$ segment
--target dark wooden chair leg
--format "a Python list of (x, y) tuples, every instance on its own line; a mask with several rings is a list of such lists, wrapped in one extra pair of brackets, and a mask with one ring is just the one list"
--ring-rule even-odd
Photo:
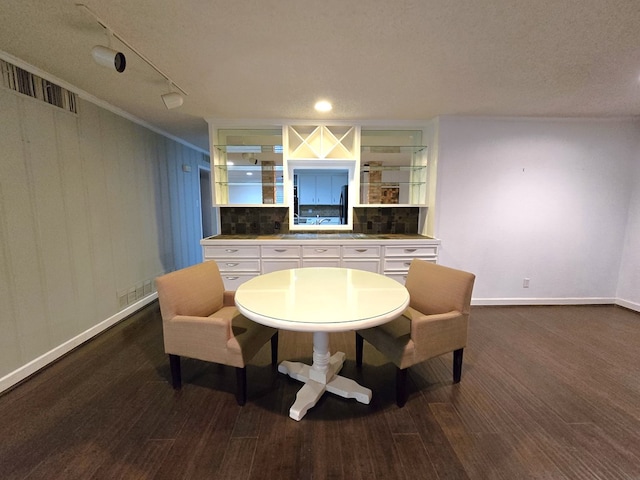
[(278, 333), (276, 330), (276, 332), (271, 338), (271, 361), (273, 368), (277, 367), (278, 353)]
[(459, 383), (461, 379), (462, 366), (463, 360), (463, 348), (453, 351), (453, 383)]
[(407, 369), (396, 368), (396, 402), (398, 407), (401, 408), (405, 405), (407, 397), (406, 381), (407, 377)]
[(357, 368), (362, 366), (363, 351), (364, 339), (361, 335), (356, 332), (355, 331), (355, 336), (356, 344), (355, 342), (356, 354), (356, 364)]
[(237, 384), (236, 399), (238, 405), (243, 406), (246, 402), (247, 395), (246, 372), (246, 368), (236, 367), (236, 376)]
[(172, 385), (174, 389), (181, 389), (181, 373), (180, 360), (180, 356), (171, 354), (169, 354), (169, 358), (170, 368), (172, 380)]

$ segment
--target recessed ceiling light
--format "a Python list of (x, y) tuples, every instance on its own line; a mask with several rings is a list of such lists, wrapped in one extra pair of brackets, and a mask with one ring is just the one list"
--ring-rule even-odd
[(316, 103), (314, 108), (318, 111), (321, 112), (327, 112), (333, 109), (331, 103), (325, 100), (321, 100)]

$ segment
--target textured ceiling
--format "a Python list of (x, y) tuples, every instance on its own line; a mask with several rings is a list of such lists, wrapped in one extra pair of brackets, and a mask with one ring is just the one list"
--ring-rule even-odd
[[(585, 117), (640, 116), (640, 0), (397, 0), (250, 0), (83, 0), (108, 25), (189, 93), (180, 109), (166, 110), (159, 96), (168, 91), (167, 81), (116, 40), (114, 44), (127, 55), (128, 67), (122, 75), (99, 66), (90, 57), (91, 46), (106, 42), (105, 31), (72, 0), (1, 0), (0, 5), (0, 49), (194, 145), (208, 150), (207, 117), (248, 125), (266, 120), (333, 120), (390, 125), (425, 120), (445, 114)], [(318, 98), (329, 98), (335, 106), (329, 114), (317, 114), (312, 107)]]

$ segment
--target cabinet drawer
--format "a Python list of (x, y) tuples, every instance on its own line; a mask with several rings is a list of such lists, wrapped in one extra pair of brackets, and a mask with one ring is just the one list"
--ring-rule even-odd
[(369, 271), (375, 273), (379, 273), (381, 263), (379, 259), (361, 259), (343, 258), (342, 263), (342, 267), (347, 268)]
[(341, 263), (339, 258), (304, 258), (302, 261), (302, 267), (341, 267), (340, 262)]
[(274, 259), (262, 260), (262, 273), (264, 274), (276, 271), (288, 269), (299, 268), (300, 266), (300, 261), (297, 257), (296, 259)]
[(302, 246), (302, 258), (324, 258), (328, 257), (335, 258), (340, 258), (340, 245), (312, 245), (308, 246)]
[(240, 285), (248, 280), (257, 276), (257, 274), (241, 273), (236, 274), (228, 273), (221, 273), (225, 290), (235, 291)]
[(247, 246), (239, 245), (235, 246), (223, 245), (208, 245), (204, 247), (204, 258), (207, 259), (232, 258), (239, 257), (248, 257), (259, 258), (260, 255), (259, 246)]
[(438, 245), (417, 245), (395, 246), (385, 246), (385, 256), (389, 257), (392, 256), (415, 257), (436, 256), (438, 252)]
[(262, 251), (262, 257), (267, 258), (299, 258), (300, 254), (300, 247), (288, 245), (282, 246), (273, 245), (273, 246), (270, 245), (266, 246), (264, 245), (261, 247)]
[(408, 258), (401, 259), (385, 258), (384, 262), (384, 266), (383, 268), (385, 272), (390, 271), (402, 271), (406, 272), (409, 268), (412, 259)]
[(347, 258), (359, 258), (363, 257), (368, 258), (379, 258), (381, 254), (381, 246), (346, 246), (346, 245), (342, 247), (343, 257)]
[[(403, 258), (405, 259), (397, 258), (385, 258), (384, 263), (384, 269), (385, 273), (388, 271), (402, 271), (406, 272), (409, 268), (412, 260), (412, 258)], [(436, 263), (436, 258), (423, 258), (422, 260), (434, 263)]]
[(238, 260), (232, 259), (217, 259), (216, 262), (221, 272), (260, 272), (260, 261), (256, 259), (245, 259), (247, 260), (239, 259)]

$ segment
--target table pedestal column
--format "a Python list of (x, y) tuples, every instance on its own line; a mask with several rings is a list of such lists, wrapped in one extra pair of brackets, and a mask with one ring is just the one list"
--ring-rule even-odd
[(314, 406), (325, 391), (336, 394), (345, 398), (355, 398), (359, 403), (369, 404), (372, 394), (370, 389), (363, 387), (353, 380), (337, 375), (343, 366), (346, 356), (342, 351), (330, 356), (329, 351), (329, 334), (325, 332), (314, 332), (313, 337), (313, 365), (311, 366), (298, 362), (282, 361), (278, 367), (278, 371), (306, 384), (297, 393), (295, 402), (290, 409), (290, 417), (299, 421), (310, 408)]

